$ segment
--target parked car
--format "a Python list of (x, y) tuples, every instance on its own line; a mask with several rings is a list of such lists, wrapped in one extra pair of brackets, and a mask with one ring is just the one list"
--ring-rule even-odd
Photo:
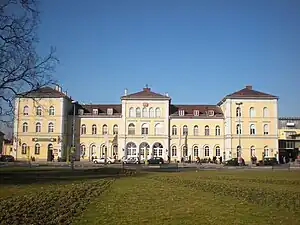
[(264, 158), (265, 159), (259, 161), (256, 165), (259, 166), (270, 166), (277, 165), (278, 163), (277, 159), (274, 157), (268, 157)]
[(123, 163), (126, 164), (139, 164), (140, 163), (138, 158), (136, 157), (130, 157), (128, 158), (123, 160)]
[[(225, 166), (239, 166), (238, 159), (239, 158), (233, 158), (229, 160), (228, 160), (225, 162)], [(243, 158), (242, 161), (242, 166), (245, 166), (245, 162)]]
[[(98, 159), (99, 158), (93, 159), (93, 163), (98, 164), (104, 164), (105, 162), (105, 157), (100, 158)], [(115, 159), (110, 157), (107, 157), (106, 159), (106, 163), (111, 164), (115, 163)]]
[(163, 164), (164, 162), (163, 158), (161, 157), (154, 157), (148, 160), (149, 165), (150, 164)]
[(14, 157), (11, 155), (1, 155), (0, 157), (0, 161), (5, 162), (11, 162), (15, 161)]

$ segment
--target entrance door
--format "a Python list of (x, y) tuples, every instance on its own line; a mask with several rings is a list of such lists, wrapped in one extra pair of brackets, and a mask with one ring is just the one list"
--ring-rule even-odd
[(48, 149), (47, 153), (48, 151), (47, 156), (47, 161), (52, 161), (53, 151), (53, 146), (54, 145), (50, 144), (48, 145)]

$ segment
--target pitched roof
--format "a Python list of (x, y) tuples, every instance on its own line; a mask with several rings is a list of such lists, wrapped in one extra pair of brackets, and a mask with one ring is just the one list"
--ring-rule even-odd
[(65, 97), (69, 99), (71, 98), (67, 95), (67, 94), (60, 91), (56, 90), (51, 87), (45, 86), (47, 87), (42, 87), (36, 90), (31, 91), (18, 94), (18, 96), (24, 97), (27, 98), (25, 97), (46, 98), (58, 98)]
[(146, 87), (147, 88), (143, 88), (143, 90), (139, 92), (134, 93), (127, 95), (122, 96), (121, 99), (166, 99), (166, 100), (171, 98), (168, 96), (153, 92), (152, 92), (150, 88)]
[(240, 90), (225, 96), (218, 104), (219, 105), (225, 100), (230, 98), (231, 99), (268, 99), (278, 99), (278, 97), (270, 94), (254, 90), (253, 90), (251, 85), (247, 85), (246, 87)]
[[(214, 116), (209, 116), (211, 118), (219, 117), (223, 117), (223, 113), (220, 107), (216, 105), (170, 105), (170, 115), (173, 116), (179, 116), (179, 110), (184, 110), (185, 114), (181, 117), (208, 117), (208, 113), (209, 110), (213, 110), (214, 112)], [(199, 110), (199, 116), (195, 116), (194, 114), (194, 110)]]
[(84, 109), (84, 113), (92, 113), (93, 109), (98, 109), (98, 114), (102, 114), (105, 113), (106, 115), (108, 107), (109, 108), (112, 108), (114, 114), (121, 114), (122, 110), (122, 105), (120, 104), (82, 104), (81, 107), (82, 108)]

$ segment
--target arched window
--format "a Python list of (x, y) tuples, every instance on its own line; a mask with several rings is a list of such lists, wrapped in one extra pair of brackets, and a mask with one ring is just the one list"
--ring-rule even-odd
[(242, 125), (238, 124), (236, 126), (236, 133), (237, 135), (241, 134), (241, 126)]
[(194, 152), (193, 150), (194, 154), (195, 157), (199, 156), (199, 151), (198, 146), (194, 146), (194, 150), (193, 148)]
[(183, 128), (183, 136), (187, 136), (188, 134), (188, 129), (187, 125), (184, 125)]
[(153, 118), (154, 116), (154, 109), (151, 107), (149, 110), (149, 117)]
[(172, 156), (177, 156), (177, 150), (176, 146), (173, 146), (172, 149)]
[(129, 110), (129, 117), (134, 117), (134, 108), (132, 106)]
[(130, 123), (128, 127), (128, 135), (135, 135), (135, 125), (132, 123)]
[(96, 146), (94, 143), (91, 147), (91, 152), (92, 156), (96, 156)]
[(183, 157), (187, 157), (188, 155), (188, 149), (186, 145), (184, 145), (182, 149), (182, 150), (183, 155), (182, 153)]
[(113, 128), (113, 134), (116, 135), (118, 134), (118, 125), (114, 125)]
[(205, 136), (209, 136), (209, 126), (207, 124), (205, 127)]
[(118, 145), (114, 145), (113, 148), (113, 156), (117, 156), (118, 154)]
[(126, 147), (127, 153), (127, 155), (134, 155), (135, 157), (136, 153), (137, 147), (135, 143), (131, 142), (129, 142)]
[(263, 109), (263, 117), (268, 117), (269, 116), (268, 109), (269, 108), (265, 107)]
[(81, 126), (81, 134), (83, 134), (81, 135), (86, 134), (86, 126), (87, 125), (83, 124)]
[(41, 106), (38, 106), (36, 109), (36, 114), (37, 116), (41, 116), (42, 114), (42, 110)]
[(142, 111), (142, 117), (148, 117), (148, 111), (146, 107), (144, 107)]
[(102, 133), (103, 135), (107, 135), (108, 133), (108, 127), (105, 123), (102, 127)]
[(160, 108), (157, 107), (155, 110), (155, 117), (158, 118), (162, 115), (161, 114)]
[(265, 124), (263, 128), (264, 132), (264, 135), (268, 135), (269, 133), (269, 129), (268, 124)]
[(237, 157), (241, 157), (241, 146), (237, 146)]
[(172, 135), (177, 135), (177, 128), (174, 124), (172, 127)]
[(41, 132), (41, 124), (42, 123), (38, 122), (36, 124), (36, 131), (37, 133)]
[(161, 124), (157, 123), (154, 128), (154, 131), (155, 135), (161, 135), (162, 133), (162, 129)]
[(38, 155), (40, 154), (40, 144), (36, 143), (35, 146), (35, 154)]
[(215, 150), (216, 150), (216, 156), (219, 157), (220, 155), (220, 147), (218, 145)]
[(94, 123), (92, 126), (92, 133), (93, 135), (97, 134), (97, 127)]
[(54, 106), (50, 106), (49, 111), (49, 115), (51, 116), (55, 115), (55, 111)]
[(143, 123), (141, 127), (141, 134), (143, 135), (147, 135), (149, 132), (149, 127), (147, 123)]
[(256, 131), (255, 129), (255, 125), (253, 124), (251, 124), (250, 127), (250, 135), (255, 135)]
[(236, 117), (241, 117), (241, 109), (242, 108), (238, 107), (236, 109)]
[(199, 129), (197, 125), (195, 125), (193, 130), (194, 134), (194, 136), (198, 136), (199, 134)]
[(107, 155), (107, 146), (106, 145), (102, 145), (101, 148), (100, 157), (108, 156)]
[(48, 133), (53, 133), (54, 131), (54, 125), (51, 121), (48, 125)]
[(255, 148), (256, 147), (252, 146), (250, 148), (250, 156), (253, 157), (255, 156)]
[(29, 107), (28, 106), (24, 106), (23, 111), (23, 115), (25, 116), (29, 115)]
[(156, 142), (153, 146), (153, 156), (162, 156), (163, 152), (163, 147), (161, 143)]
[(28, 132), (28, 123), (26, 122), (23, 123), (22, 131), (24, 132)]
[(220, 126), (217, 125), (215, 129), (215, 134), (216, 136), (220, 136)]
[(249, 110), (249, 114), (250, 118), (255, 117), (255, 111), (254, 107), (251, 107)]
[(204, 153), (205, 157), (209, 157), (210, 153), (209, 150), (209, 146), (205, 146), (204, 151)]
[(27, 154), (27, 146), (24, 142), (22, 145), (22, 154)]
[(265, 146), (264, 149), (264, 157), (268, 157), (269, 155), (269, 150), (268, 146)]
[(80, 156), (83, 158), (85, 156), (86, 148), (84, 144), (83, 144), (81, 145), (80, 146)]
[(138, 106), (138, 108), (136, 108), (136, 117), (141, 117), (141, 110)]

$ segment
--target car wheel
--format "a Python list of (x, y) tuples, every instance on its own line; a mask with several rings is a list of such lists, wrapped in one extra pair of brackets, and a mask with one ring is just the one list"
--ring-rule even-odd
[(112, 164), (111, 163), (109, 160), (108, 164)]
[(97, 164), (97, 161), (94, 161), (94, 164)]

